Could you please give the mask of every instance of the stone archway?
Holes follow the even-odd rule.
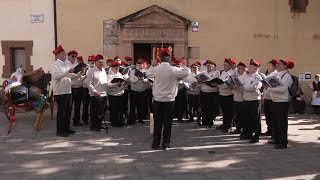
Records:
[[[162,8],[158,6],[154,5],[137,12],[120,19],[116,21],[114,20],[110,20],[104,21],[104,54],[110,57],[114,57],[115,55],[119,55],[120,57],[129,56],[133,57],[133,43],[157,43],[161,42],[174,44],[174,51],[175,57],[187,57],[188,39],[188,26],[192,23],[188,20],[180,16]]]

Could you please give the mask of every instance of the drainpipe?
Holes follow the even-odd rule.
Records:
[[[55,43],[55,47],[56,49],[58,45],[56,44],[58,44],[57,39],[57,15],[56,11],[57,11],[56,7],[57,3],[57,0],[53,0],[53,4],[54,16],[54,33]]]

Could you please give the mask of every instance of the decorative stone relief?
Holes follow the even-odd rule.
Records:
[[[109,20],[104,21],[104,26],[103,24],[104,32],[104,44],[108,46],[109,45],[119,45],[119,26],[116,20],[111,19]]]
[[[263,34],[259,33],[256,33],[252,36],[256,39],[264,39],[262,38],[267,39],[271,39],[271,35]]]
[[[134,40],[138,39],[145,40],[157,40],[162,39],[166,40],[170,39],[171,41],[174,40],[184,40],[185,36],[185,30],[181,28],[182,29],[174,29],[154,28],[124,28],[124,40]]]

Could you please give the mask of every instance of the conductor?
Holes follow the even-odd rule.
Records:
[[[154,122],[154,133],[153,138],[152,149],[158,150],[160,145],[162,128],[163,126],[163,130],[162,149],[165,150],[169,147],[170,142],[172,125],[174,106],[174,102],[178,92],[178,82],[183,78],[187,77],[188,73],[188,69],[184,69],[177,67],[169,65],[170,57],[167,49],[165,49],[160,55],[161,64],[156,67],[157,63],[154,59],[151,66],[146,73],[147,78],[154,78],[153,85],[153,96],[154,100],[153,104]]]

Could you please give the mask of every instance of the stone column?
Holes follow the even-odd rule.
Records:
[[[119,29],[120,29],[118,24],[116,20],[111,19],[109,20],[104,21],[103,28],[104,31],[103,32],[104,43],[103,48],[103,55],[105,55],[111,58],[116,57],[114,56],[119,55],[119,33],[120,35]]]

